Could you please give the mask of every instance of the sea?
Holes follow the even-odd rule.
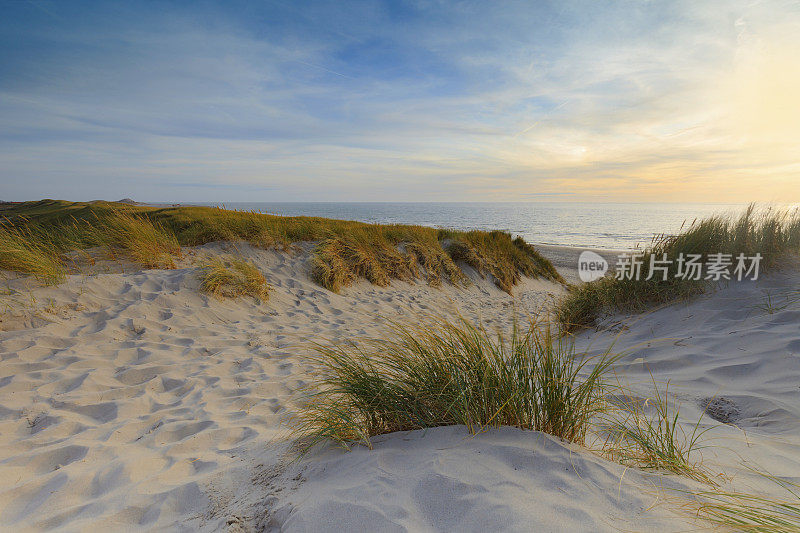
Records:
[[[655,235],[675,234],[695,220],[716,214],[737,214],[745,208],[745,204],[655,203],[504,202],[447,203],[435,202],[365,202],[361,203],[317,202],[236,202],[217,205],[230,209],[255,211],[284,216],[309,216],[387,224],[410,224],[464,230],[503,230],[523,237],[526,241],[536,244],[551,244],[614,250],[625,250],[649,244]]]

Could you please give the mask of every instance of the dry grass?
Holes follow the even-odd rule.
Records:
[[[406,225],[379,225],[311,217],[286,217],[208,207],[190,206],[159,208],[105,202],[75,203],[52,200],[44,200],[3,207],[2,212],[14,222],[26,216],[61,252],[103,244],[123,252],[147,267],[169,267],[180,246],[193,246],[215,241],[245,241],[256,246],[289,249],[293,243],[313,241],[318,242],[310,274],[322,286],[336,292],[361,278],[379,285],[386,285],[394,279],[408,280],[421,277],[434,287],[443,283],[462,284],[467,280],[453,259],[465,260],[480,272],[492,274],[500,287],[509,293],[522,276],[541,277],[562,281],[552,265],[523,240],[502,232],[461,232]]]
[[[384,338],[318,346],[314,361],[319,367],[319,389],[311,393],[303,412],[294,423],[307,449],[330,439],[346,447],[356,441],[370,447],[370,437],[390,432],[462,424],[474,433],[486,427],[509,426],[546,432],[572,442],[583,443],[593,418],[605,406],[603,376],[614,359],[608,353],[592,358],[575,352],[571,344],[551,334],[549,329],[533,324],[524,332],[515,328],[509,340],[465,321],[453,323],[441,318],[426,318],[424,326],[410,327],[394,324]]]
[[[118,211],[103,220],[101,224],[95,225],[98,243],[105,244],[111,251],[121,251],[132,260],[146,268],[175,268],[174,258],[181,256],[181,248],[174,233],[153,222],[146,217],[123,211]]]
[[[4,220],[0,225],[0,268],[32,275],[43,284],[55,284],[63,280],[66,274],[66,269],[60,257],[57,247],[47,240],[44,236],[36,234],[24,225],[13,225]]]
[[[218,257],[213,257],[203,262],[199,268],[199,275],[201,283],[201,290],[220,298],[233,298],[248,295],[267,301],[270,288],[263,274],[251,263],[239,258],[232,258],[228,260]]]
[[[730,531],[742,531],[760,533],[800,533],[800,500],[778,500],[766,498],[755,494],[745,494],[733,492],[715,492],[709,491],[702,494],[705,503],[698,510],[698,516],[712,523],[719,528],[724,528]]]
[[[434,229],[410,226],[368,226],[361,228],[354,228],[345,235],[332,235],[318,244],[312,263],[312,278],[321,285],[335,292],[350,285],[357,279],[365,279],[378,286],[387,286],[392,279],[409,281],[422,276],[433,286],[441,285],[442,280],[455,284],[462,283],[467,279],[439,244]]]
[[[555,317],[566,332],[591,324],[603,311],[638,311],[657,305],[685,299],[703,292],[711,285],[709,281],[676,279],[677,266],[674,262],[669,270],[667,280],[663,280],[659,272],[649,281],[645,279],[650,272],[650,257],[676,259],[682,254],[700,254],[705,262],[710,254],[723,253],[737,256],[741,253],[748,257],[760,253],[762,257],[762,269],[775,265],[785,253],[800,253],[800,214],[797,210],[789,212],[767,209],[759,211],[752,205],[738,218],[716,216],[692,223],[686,231],[675,236],[663,236],[655,239],[651,245],[643,251],[643,265],[640,279],[622,280],[608,277],[592,282],[571,287],[569,293],[555,309]]]
[[[563,284],[563,279],[552,264],[537,252],[533,246],[525,242],[521,237],[513,238],[508,233],[499,231],[484,232],[482,231],[456,232],[444,230],[441,236],[448,241],[447,251],[454,260],[466,263],[482,274],[491,274],[495,279],[496,286],[511,294],[513,286],[517,284],[523,275],[535,278],[541,277]]]
[[[800,495],[797,491],[800,487],[771,475],[763,474],[790,493],[786,499],[769,498],[758,494],[729,491],[705,491],[693,493],[693,504],[686,506],[700,518],[714,524],[717,528],[730,531],[739,531],[759,533],[800,533]]]
[[[669,402],[669,383],[661,393],[654,378],[652,396],[642,401],[632,398],[624,392],[619,397],[623,400],[621,405],[617,405],[606,413],[608,417],[607,423],[602,424],[602,433],[606,436],[600,449],[603,455],[622,464],[639,468],[666,471],[691,478],[703,482],[713,484],[712,479],[692,456],[700,449],[700,439],[709,428],[700,431],[698,422],[690,434],[686,434],[678,422],[679,412],[677,408],[671,409]]]
[[[181,248],[174,233],[144,216],[122,209],[107,212],[101,217],[89,217],[85,219],[68,219],[56,224],[44,224],[18,217],[12,222],[6,222],[2,227],[4,247],[0,247],[0,260],[10,270],[34,274],[53,283],[63,280],[66,271],[61,256],[67,252],[97,246],[105,247],[112,257],[123,256],[147,268],[175,268],[174,258],[181,256]]]

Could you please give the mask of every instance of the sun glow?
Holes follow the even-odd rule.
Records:
[[[744,134],[754,140],[779,140],[800,146],[800,47],[792,49],[771,45],[754,46],[740,54],[733,80],[730,98],[732,118]]]

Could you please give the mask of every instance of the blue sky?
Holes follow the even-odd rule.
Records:
[[[453,2],[93,2],[0,0],[4,14],[0,29],[0,199],[17,200],[47,197],[82,199],[131,197],[146,201],[374,201],[471,200],[800,201],[800,164],[797,158],[800,81],[800,1]]]

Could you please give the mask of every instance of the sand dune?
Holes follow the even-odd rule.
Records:
[[[222,301],[200,294],[191,254],[181,269],[74,276],[58,287],[28,290],[24,279],[11,280],[0,344],[0,525],[13,529],[171,527],[190,518],[204,518],[211,503],[205,485],[253,449],[264,447],[285,432],[279,421],[290,414],[292,402],[307,381],[301,359],[304,340],[371,334],[387,319],[397,319],[412,314],[461,310],[466,316],[494,321],[508,313],[513,299],[476,275],[474,287],[432,289],[423,284],[397,283],[386,289],[363,283],[338,296],[308,281],[308,249],[292,254],[258,250],[242,244],[237,251],[260,265],[274,289],[267,303],[248,298]],[[516,304],[533,312],[557,286],[547,282],[529,281]],[[228,245],[211,245],[192,250],[194,257],[232,250]]]
[[[334,295],[307,280],[309,247],[290,254],[238,246],[238,252],[257,263],[274,289],[267,303],[253,299],[219,300],[200,294],[193,261],[202,254],[231,252],[231,245],[219,243],[193,249],[177,270],[126,271],[74,276],[58,287],[27,289],[27,279],[9,280],[0,340],[0,527],[10,530],[285,530],[289,531],[364,530],[632,530],[685,530],[693,526],[666,501],[673,488],[696,486],[682,478],[627,469],[543,434],[506,429],[471,437],[459,426],[376,438],[375,451],[330,449],[300,462],[289,462],[284,419],[294,412],[300,391],[309,381],[303,358],[308,340],[378,334],[386,319],[410,320],[425,313],[459,313],[493,327],[509,327],[514,312],[534,313],[563,288],[548,282],[527,279],[512,298],[472,271],[469,289],[396,282],[386,289],[363,283]],[[636,348],[620,362],[619,372],[645,397],[651,389],[650,376],[671,382],[670,390],[682,403],[682,421],[688,429],[708,403],[720,426],[707,435],[717,447],[703,452],[710,469],[733,477],[733,485],[774,490],[742,466],[745,461],[800,481],[800,388],[800,305],[795,301],[771,313],[759,308],[767,291],[778,299],[799,285],[795,269],[751,283],[734,284],[713,294],[638,317],[607,319],[604,331],[582,333],[577,345],[601,350],[616,340],[617,349]]]

